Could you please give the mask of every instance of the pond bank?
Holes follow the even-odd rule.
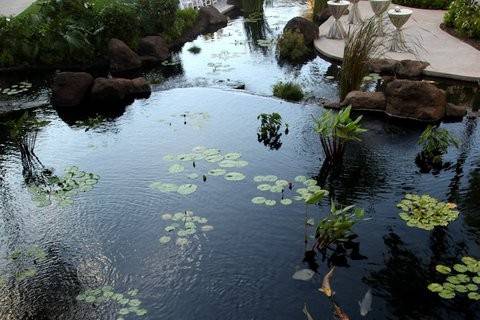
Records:
[[[384,57],[399,60],[404,60],[408,59],[425,61],[431,63],[424,71],[424,75],[428,76],[475,82],[480,80],[480,51],[460,40],[452,36],[440,28],[445,11],[439,10],[430,10],[410,8],[413,12],[412,16],[405,26],[404,30],[407,42],[413,43],[418,42],[420,47],[416,48],[417,52],[417,56],[409,53],[404,53],[388,52]],[[327,39],[326,36],[334,20],[332,16],[328,20],[319,27],[320,39],[315,41],[315,47],[320,53],[329,58],[341,61],[343,58],[344,40],[337,40]],[[373,14],[368,1],[360,1],[359,6],[362,17],[371,17]],[[343,16],[341,20],[348,31],[347,16]]]

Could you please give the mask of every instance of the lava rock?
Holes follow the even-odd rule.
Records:
[[[283,32],[288,31],[286,30],[300,32],[304,38],[305,44],[309,46],[313,45],[314,40],[318,39],[319,35],[319,30],[317,26],[312,22],[302,17],[295,17],[288,21],[284,28]]]
[[[450,103],[447,103],[446,108],[446,117],[452,119],[460,119],[464,117],[467,113],[467,110],[465,106],[461,106]]]
[[[96,78],[91,91],[91,99],[93,102],[102,103],[109,105],[113,105],[120,104],[125,101],[134,98],[147,96],[151,93],[151,89],[147,81],[143,78],[130,79],[116,78],[109,79],[105,78]]]
[[[368,64],[369,71],[373,73],[383,74],[390,75],[394,75],[398,62],[392,59],[371,59]]]
[[[216,30],[222,28],[226,26],[228,22],[228,17],[220,13],[215,7],[211,6],[201,7],[198,12],[196,27],[200,30],[197,30],[199,34],[209,30]]]
[[[430,83],[422,81],[402,80],[395,80],[387,84],[385,91],[386,101],[386,113],[393,117],[412,119],[431,122],[440,120],[445,116],[446,110],[446,96],[445,92],[434,85]]]
[[[409,60],[403,60],[399,62],[398,62],[395,67],[395,73],[398,78],[410,79],[415,78],[419,78],[422,74],[424,69],[428,66],[429,66],[429,63],[421,61]]]
[[[342,107],[347,106],[351,106],[353,110],[384,111],[386,108],[386,98],[383,92],[371,92],[353,91],[349,93],[341,104]]]
[[[160,36],[148,36],[141,39],[138,45],[138,49],[137,51],[140,56],[152,57],[154,61],[159,61],[157,62],[163,61],[168,59],[170,55],[170,51],[167,42]]]
[[[88,73],[84,72],[60,72],[55,75],[52,90],[52,104],[57,107],[71,107],[79,105],[85,100],[89,91],[95,79]]]
[[[138,69],[142,66],[142,62],[138,55],[126,45],[123,41],[116,39],[110,39],[108,46],[110,62],[110,68],[111,72],[116,73],[122,73],[132,71]]]

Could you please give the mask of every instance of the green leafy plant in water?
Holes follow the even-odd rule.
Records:
[[[16,264],[19,270],[15,274],[15,278],[18,282],[30,278],[37,274],[37,267],[39,263],[44,262],[47,258],[47,253],[40,247],[36,245],[33,245],[26,248],[17,248],[7,257]]]
[[[193,54],[199,54],[201,52],[201,48],[195,45],[194,45],[187,50]]]
[[[430,283],[427,287],[430,291],[438,294],[441,298],[448,299],[452,299],[458,294],[466,294],[469,299],[479,301],[480,297],[479,287],[480,285],[480,261],[471,257],[466,256],[461,258],[462,262],[455,264],[451,267],[443,265],[437,265],[435,269],[439,273],[446,276],[445,282],[441,283]]]
[[[278,40],[277,44],[277,48],[280,59],[288,61],[292,63],[300,63],[304,61],[313,55],[313,50],[306,45],[305,42],[304,37],[301,33],[294,30],[286,30]]]
[[[298,101],[302,100],[304,96],[303,91],[300,85],[297,84],[292,82],[277,82],[273,87],[273,95],[288,101]]]
[[[189,237],[197,233],[199,227],[201,232],[207,232],[213,230],[213,226],[207,224],[208,220],[204,217],[194,215],[192,211],[186,211],[184,212],[179,212],[172,214],[167,213],[162,215],[162,219],[168,221],[172,221],[174,222],[163,229],[167,232],[167,235],[162,236],[158,241],[162,244],[166,244],[170,242],[172,238],[169,234],[175,232],[176,236],[176,244],[182,247],[189,243]]]
[[[258,130],[257,136],[257,140],[262,143],[266,146],[273,150],[278,150],[282,145],[281,139],[282,135],[280,131],[282,124],[282,116],[278,113],[275,112],[271,114],[263,113],[257,116],[257,119],[261,121],[260,126]],[[285,134],[288,134],[289,132],[288,124],[285,124]]]
[[[348,239],[352,234],[352,229],[355,224],[364,218],[365,214],[364,210],[353,205],[344,207],[339,206],[331,199],[330,213],[317,223],[315,235],[316,241],[313,247],[313,249],[323,250],[333,243],[341,241],[348,241]],[[328,191],[324,190],[320,190],[305,200],[306,204],[314,205],[322,201],[324,197],[328,195]]]
[[[442,161],[442,157],[447,151],[450,146],[458,147],[458,140],[453,136],[452,136],[448,130],[440,128],[436,126],[429,125],[423,132],[420,137],[418,143],[422,147],[422,151],[419,156],[419,160],[426,161],[434,165],[440,164],[441,166]]]
[[[361,127],[360,123],[362,116],[357,117],[354,121],[350,116],[351,108],[350,106],[337,113],[330,111],[326,111],[319,117],[314,119],[314,129],[320,136],[321,143],[327,160],[331,163],[336,160],[341,160],[345,150],[346,143],[350,141],[360,141],[360,135],[367,131],[367,130]]]
[[[407,224],[408,226],[420,228],[426,230],[431,230],[435,227],[440,226],[446,226],[451,222],[458,218],[459,213],[456,209],[455,211],[456,205],[452,203],[447,203],[441,202],[434,198],[428,195],[422,195],[406,194],[403,200],[396,206],[403,210],[399,215]]]
[[[125,294],[120,293],[115,291],[111,286],[105,286],[101,288],[91,289],[87,290],[81,293],[76,297],[77,301],[82,301],[82,302],[98,304],[109,302],[113,302],[116,303],[118,309],[117,314],[119,315],[119,319],[130,314],[133,314],[137,316],[143,316],[147,314],[147,310],[141,307],[142,302],[136,297],[138,293],[137,289],[130,290]]]

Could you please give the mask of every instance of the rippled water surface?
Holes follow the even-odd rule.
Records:
[[[460,139],[459,149],[450,149],[445,158],[452,167],[437,174],[421,174],[415,163],[415,157],[420,150],[417,141],[425,126],[392,122],[380,116],[366,115],[362,123],[368,130],[361,142],[348,145],[342,167],[335,171],[322,170],[323,155],[319,141],[312,129],[312,118],[325,111],[318,106],[293,104],[262,96],[271,94],[271,86],[278,80],[296,76],[316,96],[335,97],[337,88],[325,77],[335,74],[336,67],[320,58],[296,68],[278,65],[272,48],[258,47],[245,34],[259,32],[245,27],[241,17],[231,21],[228,27],[208,37],[202,37],[193,42],[203,50],[196,56],[187,51],[189,44],[178,54],[182,64],[147,74],[152,78],[170,75],[158,84],[150,98],[137,101],[125,108],[90,118],[72,110],[60,112],[48,107],[4,115],[0,121],[0,319],[228,319],[305,319],[302,309],[306,303],[314,319],[334,319],[331,303],[318,289],[332,264],[337,265],[332,281],[336,301],[351,319],[361,319],[358,302],[370,288],[373,295],[372,310],[365,319],[480,319],[479,303],[460,296],[450,300],[443,300],[426,289],[428,284],[439,279],[434,267],[441,262],[450,266],[466,255],[480,258],[480,133],[476,119],[466,118],[462,123],[441,124]],[[305,250],[312,246],[313,227],[305,228],[306,207],[298,200],[287,206],[280,203],[282,193],[260,192],[253,178],[258,175],[274,175],[292,182],[298,174],[313,178],[340,203],[365,208],[368,219],[353,227],[357,237],[346,253],[328,251],[326,258],[318,254],[314,260],[304,261]],[[430,232],[408,227],[398,216],[396,205],[406,192],[432,195],[440,200],[458,203],[460,217],[446,228]],[[73,166],[100,178],[91,190],[71,195],[72,204],[54,200],[49,205],[33,195],[27,184],[49,176],[65,176],[64,170]],[[245,179],[233,182],[207,173],[219,164],[203,160],[173,161],[168,157],[189,153],[198,146],[220,149],[221,153],[240,153],[247,166],[225,169],[243,174]],[[265,13],[268,18],[267,38],[275,36],[289,18],[307,11],[305,3],[275,2],[266,6]],[[76,297],[84,291],[106,287],[131,300],[137,299],[146,314],[122,316],[122,304],[111,300],[90,303]],[[163,215],[186,211],[206,219],[184,245],[176,244],[176,233],[164,231],[172,222]],[[279,139],[274,146],[258,142],[259,113],[280,112],[284,123]],[[151,186],[158,181],[175,184],[196,184],[196,191],[187,195],[161,191]],[[245,83],[248,90],[260,96],[222,88],[228,79]],[[316,273],[310,282],[291,279],[295,271],[311,267]],[[307,215],[317,220],[328,212],[328,200],[319,206],[308,208]],[[277,201],[276,206],[255,205],[250,200],[258,195]],[[168,172],[174,164],[184,165],[184,172]],[[163,245],[160,239],[167,235],[173,238]],[[214,72],[211,63],[222,63]],[[285,197],[292,198],[293,192],[286,190]],[[214,230],[200,229],[206,224]],[[289,133],[283,131],[288,122]]]

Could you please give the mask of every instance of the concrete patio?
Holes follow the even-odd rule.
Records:
[[[424,70],[424,74],[430,76],[454,79],[468,81],[480,81],[480,51],[440,29],[440,25],[443,21],[444,10],[427,10],[411,8],[413,12],[412,16],[404,27],[404,30],[407,41],[416,41],[420,43],[423,48],[418,49],[416,54],[389,52],[385,54],[385,58],[391,58],[397,60],[409,59],[426,61],[431,64]],[[328,20],[319,27],[320,37],[315,43],[315,47],[320,53],[329,58],[336,60],[343,60],[344,40],[337,40],[327,39],[326,35],[334,20],[332,16]],[[360,1],[359,6],[362,18],[374,16],[368,1]],[[342,16],[341,20],[348,32],[347,16]]]

